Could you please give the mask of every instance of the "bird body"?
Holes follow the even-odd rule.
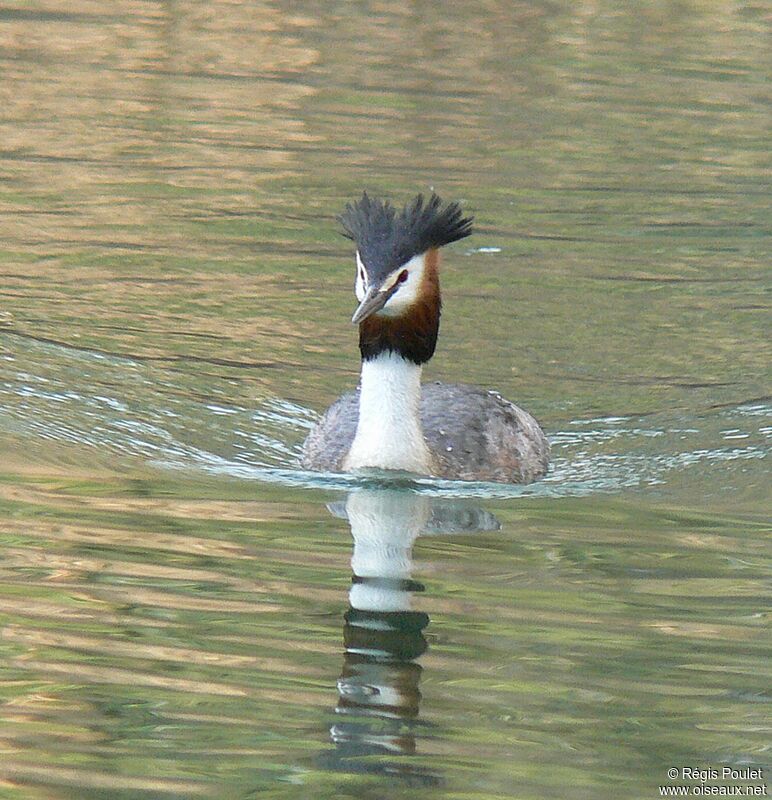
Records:
[[[528,483],[546,474],[550,445],[534,417],[494,392],[463,384],[421,383],[422,366],[434,355],[440,320],[439,247],[470,235],[472,219],[464,218],[457,203],[444,206],[435,194],[425,206],[421,194],[398,214],[392,206],[364,195],[358,203],[348,206],[341,218],[347,235],[357,243],[355,292],[360,303],[351,321],[358,324],[362,369],[359,389],[336,400],[303,443],[302,466],[319,471],[354,472],[372,468],[403,471],[452,479]]]

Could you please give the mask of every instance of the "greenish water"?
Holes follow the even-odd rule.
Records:
[[[0,17],[0,798],[476,798],[653,798],[669,783],[668,768],[763,768],[769,761],[770,230],[768,17],[763,5],[714,3],[567,4],[77,3],[4,4]],[[538,416],[553,441],[554,465],[545,481],[526,488],[422,481],[397,487],[297,470],[298,448],[317,413],[357,378],[352,255],[333,218],[363,187],[401,200],[432,187],[477,215],[477,235],[445,252],[442,338],[425,377],[494,387]]]

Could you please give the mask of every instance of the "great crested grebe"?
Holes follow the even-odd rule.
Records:
[[[355,241],[357,269],[355,291],[359,303],[351,322],[359,325],[359,345],[362,359],[360,387],[335,401],[308,436],[303,446],[301,465],[315,471],[354,472],[370,468],[402,471],[451,479],[527,483],[544,476],[549,462],[549,444],[540,426],[531,415],[494,392],[463,384],[421,383],[422,366],[434,355],[440,321],[439,247],[471,235],[472,221],[454,201],[445,206],[434,192],[426,203],[420,194],[401,210],[364,193],[361,199],[348,205],[340,218],[345,236]]]

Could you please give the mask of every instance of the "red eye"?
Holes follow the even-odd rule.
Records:
[[[399,283],[403,283],[407,280],[409,275],[407,270],[403,270],[399,275],[397,281]]]

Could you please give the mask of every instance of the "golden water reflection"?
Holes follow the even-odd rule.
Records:
[[[768,24],[760,4],[548,2],[302,4],[219,2],[6,2],[0,10],[0,789],[14,800],[119,800],[124,797],[326,798],[412,795],[411,780],[479,800],[512,796],[613,798],[656,794],[667,758],[676,763],[762,764],[767,720],[768,424]],[[485,498],[503,529],[447,534],[435,509],[418,537],[414,527],[429,514],[419,494],[410,516],[365,533],[360,498],[351,497],[355,558],[351,584],[349,525],[323,507],[341,487],[294,472],[297,445],[317,412],[357,380],[350,248],[338,234],[334,215],[365,187],[399,201],[432,187],[476,215],[477,235],[445,253],[443,334],[426,378],[489,385],[534,411],[552,437],[555,466],[542,497]]]
[[[2,779],[36,797],[99,797],[98,792],[154,792],[161,796],[237,797],[244,781],[265,792],[286,780],[319,797],[337,797],[347,780],[391,780],[402,786],[469,786],[483,763],[495,797],[517,787],[574,786],[603,793],[602,775],[586,768],[588,756],[605,764],[620,755],[633,764],[629,787],[654,770],[661,748],[669,746],[672,719],[687,753],[701,752],[705,735],[726,758],[759,758],[762,705],[747,700],[765,695],[759,672],[764,656],[762,519],[642,508],[609,499],[499,501],[488,511],[410,491],[359,491],[324,508],[316,491],[262,486],[259,500],[246,482],[149,481],[46,477],[39,473],[0,482],[0,608]],[[609,750],[605,745],[632,717],[640,722]]]

